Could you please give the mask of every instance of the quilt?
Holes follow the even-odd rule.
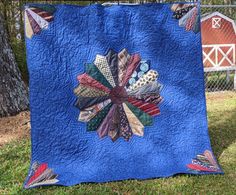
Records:
[[[165,177],[181,174],[222,174],[223,172],[212,152],[208,134],[202,58],[199,5],[190,3],[172,4],[111,5],[107,6],[97,4],[86,6],[35,4],[26,4],[24,14],[27,61],[30,77],[30,97],[32,153],[29,172],[24,184],[25,189],[46,185],[60,185],[69,186],[85,182],[105,182],[129,179],[143,179]]]

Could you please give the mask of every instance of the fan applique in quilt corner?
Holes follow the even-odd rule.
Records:
[[[173,4],[171,7],[172,12],[173,10],[173,18],[178,20],[179,26],[185,28],[185,30],[190,31],[194,31],[192,32],[196,33],[200,32],[200,14],[196,3],[192,4],[188,3],[181,3],[179,4]]]
[[[41,30],[49,28],[48,27],[50,22],[53,21],[54,15],[53,17],[53,13],[57,10],[56,9],[54,6],[50,5],[27,5],[25,8],[24,14],[25,22],[25,33],[28,38],[32,38],[32,36],[41,32]]]
[[[53,170],[49,168],[47,163],[44,163],[34,162],[31,167],[30,173],[29,174],[28,179],[25,185],[25,188],[30,188],[42,185],[48,185],[57,183],[59,180],[57,179],[58,175],[54,173],[54,171]]]
[[[160,114],[158,104],[162,101],[162,97],[160,96],[161,84],[157,81],[158,77],[157,71],[150,69],[150,61],[142,60],[139,54],[130,55],[125,48],[117,54],[111,49],[106,56],[96,55],[96,58],[93,64],[87,64],[85,73],[78,76],[79,85],[74,89],[74,93],[77,97],[76,105],[80,110],[78,121],[87,122],[87,131],[97,131],[100,138],[108,136],[115,142],[119,137],[123,137],[127,142],[133,135],[144,136],[144,126],[149,126],[153,124],[153,117]]]
[[[188,168],[191,173],[207,173],[211,172],[218,173],[223,173],[222,169],[220,167],[214,157],[211,151],[207,150],[205,150],[203,154],[198,154],[195,159],[194,157],[192,160],[192,163],[187,165]]]

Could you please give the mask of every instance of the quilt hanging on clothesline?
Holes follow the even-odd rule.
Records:
[[[114,5],[110,6],[96,5],[85,6],[26,4],[25,9],[25,29],[27,52],[27,60],[30,77],[30,97],[32,149],[32,155],[30,169],[23,187],[30,188],[45,185],[63,185],[68,186],[86,182],[104,182],[128,179],[141,179],[166,177],[180,173],[193,174],[211,174],[223,173],[212,152],[208,135],[205,98],[204,93],[204,81],[200,29],[200,15],[198,5],[190,3],[182,4],[171,4]]]

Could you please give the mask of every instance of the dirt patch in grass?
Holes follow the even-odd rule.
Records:
[[[0,118],[0,147],[12,141],[27,137],[29,137],[30,127],[30,112],[28,111],[24,111],[26,112],[22,112],[15,116]]]
[[[227,99],[234,98],[235,98],[236,94],[236,92],[234,91],[223,91],[219,92],[212,92],[206,93],[206,98],[208,104],[209,101],[213,101],[215,102]]]

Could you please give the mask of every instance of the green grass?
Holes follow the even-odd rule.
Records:
[[[130,180],[118,182],[114,182],[99,184],[82,184],[71,187],[62,187],[58,186],[44,187],[28,190],[22,189],[22,184],[27,174],[30,156],[30,144],[29,140],[23,140],[6,145],[0,149],[0,194],[58,194],[56,195],[65,194],[158,194],[225,194],[235,194],[236,190],[236,108],[236,93],[230,94],[232,95],[222,94],[212,99],[212,95],[208,95],[208,109],[209,131],[214,152],[226,175],[212,175],[198,176],[180,175],[173,177],[161,179],[143,180],[144,181]]]

